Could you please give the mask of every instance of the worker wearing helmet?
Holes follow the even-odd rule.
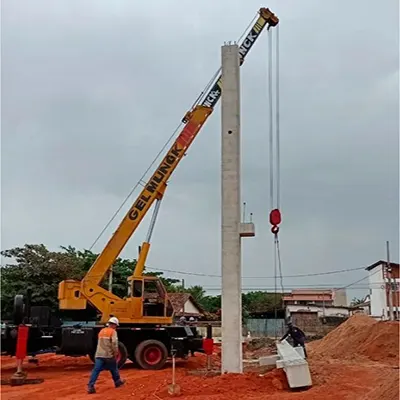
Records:
[[[285,339],[289,336],[290,336],[293,342],[293,346],[296,347],[300,345],[303,349],[305,357],[306,358],[307,358],[307,354],[305,346],[305,335],[303,331],[297,327],[293,325],[291,321],[290,320],[287,324],[288,329],[284,336],[281,339],[281,341]]]
[[[98,341],[95,356],[95,362],[88,385],[88,393],[90,394],[95,393],[95,384],[101,371],[106,370],[110,370],[115,387],[120,387],[126,382],[120,378],[117,361],[118,351],[118,339],[116,329],[119,325],[119,320],[115,317],[111,317],[108,322],[106,327],[101,330],[98,335]]]

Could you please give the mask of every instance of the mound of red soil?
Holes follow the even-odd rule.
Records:
[[[392,371],[394,372],[389,374],[385,379],[383,379],[379,385],[365,396],[363,400],[399,400],[399,375],[397,371]]]
[[[399,322],[380,321],[376,321],[370,317],[363,315],[354,315],[322,339],[312,346],[312,351],[315,356],[319,355],[327,357],[347,359],[359,356],[366,356],[371,360],[398,366],[399,360]]]

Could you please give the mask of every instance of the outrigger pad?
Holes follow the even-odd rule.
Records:
[[[27,378],[25,373],[19,373],[21,374],[16,374],[9,379],[2,379],[1,381],[1,385],[19,386],[31,384],[36,384],[43,383],[45,379],[39,378]]]

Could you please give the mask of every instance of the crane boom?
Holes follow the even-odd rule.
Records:
[[[201,104],[196,106],[185,116],[184,120],[186,124],[182,131],[169,150],[164,158],[139,195],[113,235],[88,272],[84,279],[98,284],[119,255],[129,239],[135,231],[153,203],[164,192],[166,183],[213,110],[221,96],[222,86],[222,75],[220,75],[205,97]],[[247,54],[263,30],[267,26],[276,26],[279,20],[269,9],[261,8],[259,12],[259,16],[245,38],[239,49],[242,64]]]
[[[83,279],[81,292],[88,300],[98,286],[107,272],[111,267],[140,223],[156,200],[161,200],[166,188],[167,182],[212,112],[221,96],[222,86],[222,75],[219,75],[211,86],[207,93],[201,96],[191,109],[187,112],[182,121],[185,125],[183,129],[139,195],[100,254]],[[264,29],[278,24],[279,20],[268,8],[260,8],[259,15],[245,37],[239,48],[240,64],[244,62],[246,56]],[[63,281],[61,282],[59,293],[64,291]],[[110,293],[106,297],[119,299]],[[139,271],[135,271],[135,276],[141,275]],[[64,297],[59,294],[60,300]],[[105,291],[101,290],[104,296]]]

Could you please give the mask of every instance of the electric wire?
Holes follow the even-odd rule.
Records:
[[[309,273],[290,275],[283,276],[283,278],[302,278],[318,276],[332,275],[337,274],[351,272],[361,270],[365,270],[365,267],[359,267],[355,268],[337,270],[314,273]],[[221,275],[200,273],[186,271],[182,271],[169,269],[158,268],[146,266],[144,269],[149,270],[156,272],[164,272],[181,275],[193,276],[202,277],[221,278]],[[265,279],[275,279],[275,275],[273,276],[242,276],[242,279],[258,279],[256,280]],[[132,263],[133,267],[134,265],[133,261]]]
[[[286,275],[282,278],[298,278],[329,275],[350,272],[360,270],[365,270],[365,267],[357,267],[355,268],[345,269],[329,271],[324,272],[312,273],[307,273],[291,275]],[[147,270],[148,269],[156,271],[174,273],[184,275],[201,276],[206,277],[221,278],[221,275],[213,274],[209,274],[193,272],[176,270],[157,268],[145,266]],[[243,276],[242,279],[274,279],[276,276]]]

